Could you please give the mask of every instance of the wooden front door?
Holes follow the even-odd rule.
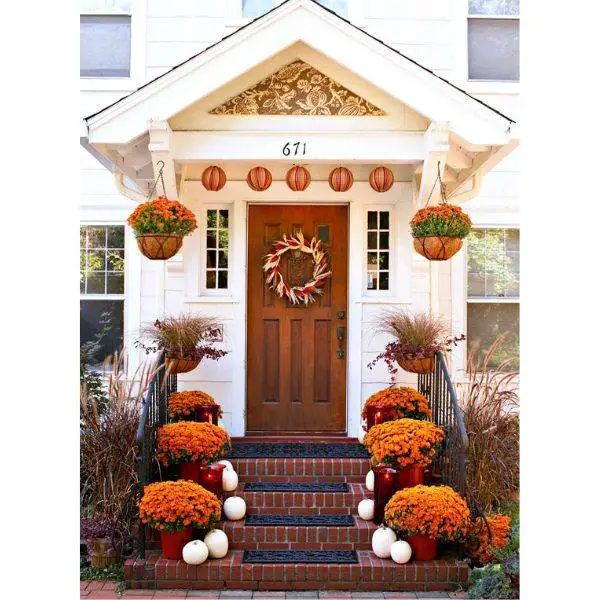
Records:
[[[247,432],[346,432],[346,366],[347,264],[348,206],[281,205],[250,205],[248,219],[247,422]],[[315,235],[322,240],[327,251],[332,275],[324,287],[324,294],[310,305],[292,305],[266,286],[263,265],[265,255],[271,252],[272,243],[300,230],[308,241]],[[300,286],[311,278],[313,263],[310,255],[288,251],[281,262],[287,283]]]

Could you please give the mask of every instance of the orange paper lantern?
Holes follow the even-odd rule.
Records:
[[[394,176],[392,171],[388,168],[384,166],[379,166],[372,170],[369,177],[369,183],[374,190],[378,192],[387,192],[392,186],[394,182]]]
[[[337,167],[330,172],[329,179],[329,184],[332,189],[337,192],[347,192],[353,184],[353,176],[350,170],[344,167]]]
[[[249,171],[247,177],[247,182],[250,188],[256,191],[263,191],[269,188],[272,182],[272,175],[265,167],[257,166]]]
[[[208,167],[203,171],[201,179],[204,186],[208,191],[218,191],[222,189],[226,182],[226,175],[223,169],[218,166],[213,165]]]
[[[287,172],[286,181],[290,189],[294,191],[305,191],[311,182],[311,176],[309,172],[306,168],[299,166],[294,166]]]

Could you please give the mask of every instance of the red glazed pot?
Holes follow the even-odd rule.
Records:
[[[398,485],[398,489],[402,489],[424,484],[424,468],[419,465],[410,465],[398,471],[396,478]]]
[[[161,531],[162,558],[168,559],[181,560],[183,547],[192,539],[192,527],[190,526],[182,530],[173,532]]]
[[[367,407],[367,431],[369,431],[372,426],[396,419],[396,411],[393,406],[376,404]]]
[[[384,519],[385,507],[387,503],[398,489],[397,478],[398,471],[390,466],[379,464],[372,468],[374,475],[374,496],[375,508],[374,521],[377,525],[383,523]]]
[[[206,489],[216,495],[221,501],[223,494],[223,485],[222,481],[225,465],[216,463],[200,467],[199,478],[198,482]]]
[[[415,560],[434,560],[437,555],[437,540],[436,540],[424,535],[416,535],[414,536],[408,536],[407,540],[412,550],[412,558]]]
[[[193,412],[193,420],[200,422],[208,422],[218,426],[218,415],[220,406],[216,404],[205,404],[203,405],[199,405]]]
[[[190,480],[196,483],[198,483],[200,475],[200,471],[201,467],[198,462],[183,462],[179,464],[179,480]]]

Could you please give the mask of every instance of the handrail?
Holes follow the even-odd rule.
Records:
[[[149,385],[145,396],[136,434],[136,443],[140,444],[143,438],[144,430],[146,422],[147,421],[151,402],[151,396],[154,390],[155,382],[160,379],[160,375],[161,367],[164,362],[164,350],[158,356],[154,364],[158,366],[155,374]]]
[[[469,441],[463,417],[462,410],[459,405],[456,390],[450,376],[443,354],[439,350],[436,356],[443,374],[456,416],[457,424],[463,446],[465,450],[468,449]]]

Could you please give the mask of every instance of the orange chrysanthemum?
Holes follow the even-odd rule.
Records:
[[[465,501],[458,493],[448,486],[431,486],[419,485],[396,492],[388,502],[385,509],[385,520],[388,526],[403,535],[424,535],[437,540],[459,540],[464,539],[468,532],[470,520],[470,511]]]
[[[496,514],[485,519],[479,517],[472,523],[470,534],[470,554],[479,564],[485,564],[496,560],[494,551],[503,549],[509,543],[511,520],[509,516],[501,514]],[[487,527],[485,521],[487,521]]]
[[[139,204],[127,220],[128,223],[138,235],[150,233],[187,235],[197,228],[196,216],[186,206],[175,200],[169,200],[164,197],[159,197],[158,199]]]
[[[435,205],[437,206],[426,207],[417,211],[410,222],[413,237],[428,236],[428,235],[449,236],[463,238],[467,236],[470,230],[472,223],[468,215],[458,206],[447,204]]]
[[[203,464],[208,464],[219,460],[229,451],[231,443],[229,435],[223,428],[206,422],[181,421],[179,422],[165,425],[159,428],[157,434],[157,455],[160,462],[166,466],[183,462],[199,462]]]
[[[367,415],[367,408],[374,405],[392,406],[395,410],[395,419],[408,418],[421,420],[430,419],[432,415],[427,398],[416,390],[409,387],[400,387],[390,386],[371,395],[366,401],[361,413],[362,419],[366,421]]]
[[[197,407],[204,405],[212,405],[216,404],[215,399],[207,393],[199,390],[193,391],[184,391],[172,393],[169,398],[169,407],[168,411],[171,418],[178,418],[182,416],[189,416]],[[218,412],[218,417],[221,418],[223,413],[220,406]]]
[[[154,528],[167,531],[178,531],[190,526],[201,528],[210,528],[221,519],[221,504],[217,497],[203,487],[190,481],[179,480],[153,483],[144,488],[144,494],[139,504],[140,519]]]
[[[370,454],[373,464],[385,463],[399,469],[412,465],[428,466],[435,456],[444,437],[444,431],[431,422],[427,421],[404,418],[373,426],[366,435],[363,442]]]

